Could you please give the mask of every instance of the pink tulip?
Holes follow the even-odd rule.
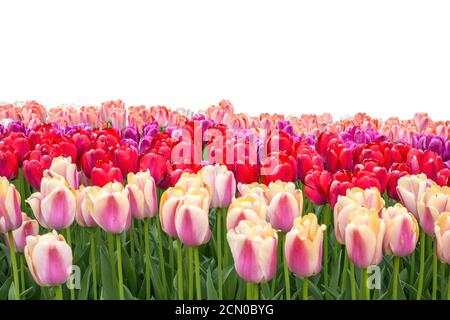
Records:
[[[380,219],[375,209],[368,210],[367,208],[359,207],[356,211],[352,212],[349,217],[349,222],[345,229],[345,244],[349,258],[358,268],[366,268],[371,265],[375,265],[380,263],[383,257],[383,241],[385,230],[385,225],[384,220]]]
[[[270,203],[268,209],[268,220],[274,228],[287,233],[292,228],[294,221],[297,217],[301,216],[303,208],[303,199],[302,190],[295,190],[295,184],[291,182],[286,183],[279,180],[278,181],[270,183],[268,187],[269,191]]]
[[[98,189],[90,189],[89,194],[88,201],[92,201],[92,210],[91,215],[94,221],[104,230],[111,233],[117,234],[127,230],[131,223],[131,219],[130,204],[128,198],[128,192],[123,185],[117,182],[111,183],[111,182]]]
[[[170,236],[178,240],[178,235],[175,226],[175,217],[177,208],[186,191],[182,187],[176,186],[167,189],[162,195],[160,201],[159,212],[159,216],[161,223],[162,230]]]
[[[66,181],[62,176],[58,175],[52,178],[45,174],[41,182],[41,192],[34,193],[26,200],[29,204],[36,218],[41,225],[46,228],[61,229],[67,228],[72,224],[75,217],[76,207],[76,194],[71,190]]]
[[[256,183],[246,184],[239,183],[238,186],[239,194],[243,196],[251,194],[255,194],[259,195],[262,200],[263,200],[268,206],[270,202],[269,195],[269,191],[268,187],[264,184]]]
[[[75,216],[75,219],[78,224],[83,227],[95,227],[98,225],[92,217],[93,207],[95,196],[100,192],[101,188],[96,186],[92,186],[86,187],[81,186],[79,190],[76,190],[77,208]]]
[[[441,262],[445,263],[450,264],[450,212],[442,213],[435,223],[435,233],[437,244],[437,255]]]
[[[69,277],[72,271],[72,251],[62,235],[59,235],[55,230],[44,235],[30,236],[26,237],[26,245],[24,251],[25,256],[28,267],[36,283],[41,286],[56,286],[65,283]]]
[[[131,212],[134,218],[139,219],[143,219],[147,217],[154,217],[158,212],[158,207],[155,181],[154,181],[148,170],[145,172],[138,172],[137,174],[129,173],[127,177],[127,183],[126,189],[128,189]]]
[[[257,283],[271,280],[276,271],[277,257],[277,247],[278,239],[276,230],[272,228],[270,224],[260,219],[257,223],[246,220],[241,220],[237,227],[228,231],[227,238],[233,257],[236,271],[246,282]]]
[[[441,213],[445,212],[450,211],[450,187],[445,186],[441,187],[434,185],[427,188],[425,192],[421,198],[418,202],[418,210],[419,220],[420,224],[426,233],[431,236],[434,236],[435,222],[439,217]]]
[[[12,231],[14,241],[15,251],[18,252],[23,252],[26,244],[26,237],[30,235],[35,237],[39,232],[39,225],[37,221],[28,217],[25,213],[22,212],[22,221],[23,219],[22,225],[18,228]],[[5,237],[5,243],[9,248],[9,240],[6,234]]]
[[[235,178],[233,172],[229,171],[225,165],[215,164],[217,165],[209,165],[204,167],[199,171],[205,184],[210,188],[211,198],[211,207],[216,208],[227,208],[231,203],[235,195],[236,189],[236,183]]]
[[[67,182],[71,187],[76,189],[79,185],[80,175],[77,169],[77,165],[71,161],[71,157],[64,157],[60,156],[53,159],[50,167],[48,170],[52,178],[56,174],[60,175],[60,176],[64,177]]]
[[[400,199],[402,203],[415,217],[417,219],[419,218],[418,209],[418,203],[420,199],[421,199],[427,188],[431,186],[432,184],[431,180],[427,179],[426,174],[419,174],[417,175],[410,175],[404,176],[398,179],[397,186],[397,192]]]
[[[209,194],[205,188],[195,189],[197,190],[192,189],[186,194],[183,197],[178,204],[175,215],[175,227],[178,237],[182,243],[188,246],[198,246],[209,241],[211,234],[209,224]]]
[[[19,192],[16,189],[14,185],[9,182],[7,178],[2,176],[0,179],[0,233],[6,233],[9,231],[14,230],[20,227],[22,223],[22,214],[20,205],[21,199]]]
[[[266,220],[267,207],[264,201],[256,194],[251,194],[234,199],[229,207],[227,214],[227,230],[234,229],[238,225],[241,220],[249,220],[256,223],[260,220]]]
[[[408,212],[406,208],[398,203],[394,206],[383,210],[382,217],[386,225],[386,229],[384,239],[384,249],[387,254],[392,254],[396,256],[408,256],[415,250],[419,235],[418,223],[412,214]]]
[[[285,249],[286,260],[290,270],[300,277],[309,277],[320,272],[322,265],[322,251],[323,233],[326,229],[326,225],[318,225],[318,223],[316,215],[310,213],[304,216],[296,218],[293,227],[286,235]]]

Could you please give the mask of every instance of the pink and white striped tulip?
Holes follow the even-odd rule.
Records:
[[[269,200],[268,213],[267,217],[273,228],[287,233],[292,227],[296,218],[302,215],[303,205],[303,198],[302,191],[295,189],[295,184],[291,182],[288,183],[278,180],[275,182],[271,182],[268,187],[269,193]]]
[[[419,229],[417,221],[412,214],[408,212],[406,208],[399,203],[392,207],[383,210],[382,217],[386,225],[386,229],[383,243],[385,253],[401,257],[410,255],[415,250],[419,235]]]
[[[231,250],[235,265],[236,273],[247,282],[256,283],[268,281],[272,279],[276,272],[277,258],[277,247],[278,239],[276,230],[272,228],[270,224],[260,219],[257,223],[247,220],[241,220],[237,227],[228,231],[227,238]]]
[[[240,195],[243,196],[251,194],[258,194],[263,201],[264,201],[268,206],[270,201],[269,196],[269,191],[268,187],[264,184],[262,184],[255,182],[256,183],[246,184],[238,183],[238,190]]]
[[[94,221],[104,230],[111,233],[117,234],[127,230],[131,223],[131,217],[130,206],[128,198],[128,192],[121,183],[115,182],[111,182],[100,188],[100,190],[90,189],[88,199],[92,199],[92,210],[91,215]]]
[[[95,200],[95,196],[100,192],[101,188],[97,186],[93,186],[85,187],[81,186],[79,190],[76,190],[77,206],[76,214],[75,215],[75,219],[78,224],[83,227],[95,227],[98,225],[92,217],[93,213],[93,208]]]
[[[374,209],[368,209],[363,207],[359,207],[354,211],[350,213],[349,222],[345,229],[345,244],[349,258],[358,268],[366,268],[372,265],[377,265],[382,261],[383,255],[383,241],[385,230],[385,224],[383,220],[379,218],[377,211]]]
[[[416,219],[419,219],[418,204],[420,200],[425,192],[427,188],[431,187],[433,183],[429,180],[425,174],[420,174],[416,175],[410,175],[404,176],[398,179],[397,186],[397,193],[402,203],[407,209],[410,212],[414,215]]]
[[[70,247],[66,242],[63,236],[58,234],[54,229],[54,231],[43,235],[31,236],[27,236],[24,253],[28,267],[36,283],[41,286],[55,286],[60,285],[66,282],[70,275],[72,270],[72,251]]]
[[[435,233],[437,244],[437,251],[436,253],[441,262],[445,263],[450,264],[450,212],[443,212],[440,216],[435,223]]]
[[[2,176],[0,179],[0,233],[6,233],[9,231],[14,230],[20,227],[22,223],[22,213],[20,205],[21,201],[21,198],[19,193],[16,189],[14,185],[9,182],[7,178]]]
[[[235,178],[233,172],[229,171],[225,165],[215,164],[217,165],[209,165],[202,168],[199,172],[203,180],[210,190],[211,198],[211,208],[227,208],[231,203],[235,195],[236,191],[236,183]]]
[[[52,177],[56,174],[64,177],[67,182],[72,188],[77,189],[79,186],[80,174],[77,170],[77,165],[74,163],[72,163],[71,157],[66,157],[60,156],[53,159],[50,167],[48,170],[49,175]]]
[[[427,188],[425,192],[421,198],[418,203],[418,209],[419,221],[421,226],[428,235],[434,236],[435,222],[439,217],[441,213],[445,212],[450,211],[450,187],[445,186],[441,187],[437,185],[432,186]]]
[[[256,223],[260,220],[266,220],[267,207],[264,201],[256,194],[248,194],[248,195],[233,199],[232,203],[229,207],[227,214],[227,230],[234,229],[238,225],[241,220],[249,220]]]
[[[184,197],[185,191],[182,187],[176,186],[167,189],[161,196],[160,203],[159,212],[159,216],[162,230],[170,236],[178,240],[178,235],[175,226],[175,218],[176,212],[178,205],[183,197]]]
[[[14,241],[15,251],[18,252],[23,252],[26,244],[26,237],[31,235],[32,236],[36,236],[39,232],[39,225],[37,221],[28,217],[25,213],[22,212],[22,225],[18,228],[12,231]],[[9,248],[9,240],[7,235],[5,234],[5,243]]]
[[[156,185],[154,180],[149,171],[145,171],[147,172],[129,173],[127,177],[127,184],[126,188],[129,194],[129,199],[131,212],[134,218],[141,220],[148,217],[153,217],[157,215],[158,211],[157,195],[156,190]]]
[[[319,225],[315,214],[310,213],[304,216],[296,218],[292,229],[286,234],[285,251],[286,259],[289,269],[299,277],[309,277],[320,272],[322,267],[322,255],[323,233],[326,229],[325,225]]]
[[[57,229],[57,230],[67,228],[73,223],[75,216],[77,204],[75,192],[69,187],[67,182],[63,177],[59,175],[52,177],[45,173],[41,183],[41,192],[35,192],[26,200],[30,206],[39,224],[46,228]]]
[[[197,189],[190,189],[181,199],[176,209],[175,218],[175,227],[178,237],[181,241],[184,244],[191,247],[198,246],[209,241],[211,235],[209,223],[209,192],[204,188]]]

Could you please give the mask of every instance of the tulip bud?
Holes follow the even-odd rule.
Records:
[[[2,176],[0,179],[0,233],[6,233],[9,231],[14,230],[20,227],[22,223],[22,215],[20,203],[21,203],[21,197],[19,193],[16,189],[14,185],[9,182],[7,178]]]
[[[383,239],[385,231],[385,225],[384,220],[380,219],[375,209],[368,209],[360,206],[356,211],[351,212],[349,218],[349,222],[345,229],[345,244],[349,258],[358,268],[366,268],[371,265],[375,265],[380,263],[383,257]]]
[[[318,223],[316,215],[310,213],[302,217],[297,217],[291,230],[286,235],[285,249],[286,261],[290,270],[300,277],[308,277],[320,272],[322,265],[322,251],[323,233],[326,229],[326,225],[318,225]]]
[[[178,204],[175,215],[175,228],[179,239],[187,246],[198,246],[209,241],[211,234],[209,224],[209,192],[204,188],[197,189],[190,189],[183,197]]]
[[[215,164],[217,165],[209,165],[202,168],[199,172],[202,178],[205,183],[209,188],[211,193],[211,207],[216,208],[225,208],[229,206],[233,199],[235,195],[236,189],[236,182],[233,173],[227,169],[228,168],[224,165]]]
[[[431,186],[432,184],[431,180],[428,180],[425,174],[420,174],[416,175],[410,175],[404,176],[398,179],[397,190],[398,195],[402,203],[407,209],[410,212],[414,215],[417,220],[419,218],[418,209],[418,203],[420,199],[421,199],[427,188]]]
[[[202,176],[199,174],[184,172],[181,176],[178,181],[175,185],[184,189],[185,190],[195,189],[204,187],[205,185],[204,181],[202,180]]]
[[[270,202],[268,209],[268,218],[273,228],[280,230],[287,233],[292,227],[295,219],[302,214],[303,206],[303,196],[301,190],[296,190],[294,183],[290,182],[286,183],[279,180],[278,181],[270,183],[268,188],[269,192]]]
[[[263,201],[268,205],[270,201],[269,196],[269,191],[268,187],[264,184],[256,183],[247,184],[243,184],[239,183],[238,186],[238,190],[240,195],[243,196],[251,194],[257,194],[260,198]]]
[[[257,223],[248,220],[244,220],[239,222],[238,226],[228,231],[227,238],[231,250],[235,265],[236,272],[247,282],[257,283],[271,280],[275,274],[277,261],[277,248],[278,238],[276,230],[272,228],[270,224],[260,219]]]
[[[16,252],[23,252],[26,244],[26,237],[30,235],[33,236],[37,235],[39,232],[39,225],[37,221],[30,218],[24,213],[22,211],[22,225],[18,228],[12,231],[13,238],[14,240],[14,244]],[[9,240],[7,235],[5,233],[5,243],[9,248]]]
[[[387,254],[392,254],[396,256],[409,256],[415,249],[419,235],[418,223],[412,214],[408,212],[406,208],[398,203],[394,206],[383,210],[382,217],[386,225],[386,229],[384,239],[384,249]]]
[[[41,192],[34,193],[26,200],[29,204],[39,224],[46,228],[52,228],[57,230],[66,228],[71,225],[75,217],[76,207],[76,195],[69,187],[66,181],[62,176],[58,175],[52,178],[47,175],[41,180]]]
[[[44,235],[30,236],[26,237],[26,245],[24,251],[24,253],[28,267],[36,283],[41,286],[56,286],[65,283],[69,277],[72,271],[72,251],[62,235],[59,235],[55,230]]]
[[[425,190],[425,192],[418,202],[418,210],[419,220],[420,224],[426,233],[431,236],[434,236],[434,232],[435,222],[437,220],[441,213],[445,212],[450,211],[450,187],[445,186],[441,187],[434,185]]]
[[[137,174],[131,173],[128,174],[127,179],[128,185],[127,183],[126,189],[128,190],[129,194],[130,207],[132,215],[137,219],[142,219],[148,217],[154,217],[158,212],[158,207],[156,189],[156,185],[154,180],[151,176],[148,170],[145,172],[138,172]]]
[[[256,223],[260,220],[266,220],[267,205],[265,203],[257,194],[251,194],[233,199],[233,201],[229,207],[227,214],[227,230],[234,229],[238,225],[241,220],[249,220]]]
[[[122,184],[116,182],[114,183],[108,183],[96,192],[90,192],[90,196],[88,201],[92,201],[92,212],[91,214],[94,221],[104,230],[108,232],[117,234],[127,230],[130,226],[131,220],[130,206],[128,198],[128,191],[124,188]]]
[[[52,177],[57,174],[65,178],[65,179],[72,188],[78,188],[79,184],[79,173],[77,170],[77,165],[72,162],[70,157],[66,158],[61,156],[53,159],[50,167],[48,170]]]
[[[445,263],[450,264],[450,212],[443,212],[440,216],[435,223],[435,230],[434,228],[437,244],[437,251],[436,253],[441,262]]]

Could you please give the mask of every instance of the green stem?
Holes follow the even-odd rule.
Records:
[[[202,300],[201,296],[200,277],[200,267],[199,256],[198,247],[194,247],[194,255],[195,265],[196,283],[196,290],[197,300]]]
[[[254,299],[255,300],[259,300],[259,285],[258,283],[254,283],[253,285]]]
[[[120,234],[117,234],[115,235],[116,239],[117,255],[118,261],[117,260],[118,270],[118,276],[119,294],[119,298],[120,300],[124,300],[124,292],[123,283],[122,264],[121,244]]]
[[[348,260],[348,256],[346,252],[345,247],[343,247],[342,250],[343,250],[344,258],[344,262],[342,272],[341,288],[341,292],[345,292],[343,291],[346,290],[347,286],[346,281],[347,283],[347,277],[348,265],[349,261]]]
[[[130,243],[130,253],[131,263],[134,269],[135,265],[135,238],[134,234],[135,228],[134,223],[134,219],[132,219],[131,224],[129,231]]]
[[[8,233],[8,237],[10,250],[10,255],[13,272],[13,276],[15,292],[15,298],[16,300],[20,300],[20,289],[19,282],[18,269],[16,257],[15,246],[12,232],[11,230],[6,233]]]
[[[441,281],[440,288],[440,296],[441,300],[445,299],[444,291],[445,289],[445,280],[446,268],[446,264],[444,263],[440,263],[440,277]]]
[[[174,274],[175,266],[174,267],[175,261],[174,263],[175,257],[173,245],[174,240],[172,236],[168,236],[169,255],[170,278],[172,282],[174,278]]]
[[[410,277],[410,281],[409,281],[411,284],[414,283],[415,275],[415,266],[416,258],[415,260],[416,255],[416,251],[415,249],[412,253],[411,258],[411,264]]]
[[[24,254],[21,254],[19,260],[20,258],[20,270],[21,288],[21,292],[24,292],[26,288],[25,279],[25,267],[24,258]]]
[[[193,284],[194,280],[193,267],[193,249],[194,248],[190,247],[188,249],[188,266],[187,264],[188,270],[188,299],[191,300],[193,299]]]
[[[113,234],[108,232],[107,235],[108,248],[108,252],[111,268],[112,274],[114,278],[113,281],[113,287],[114,297],[116,297],[117,292],[116,273],[115,257],[114,248],[114,238]]]
[[[289,273],[288,267],[284,250],[284,245],[286,236],[285,232],[282,236],[282,244],[283,260],[284,274],[285,284],[286,298],[287,300],[291,300],[290,284]]]
[[[398,298],[398,281],[399,263],[400,259],[398,256],[394,256],[394,261],[393,280],[393,294],[392,298],[393,300],[397,300]]]
[[[355,267],[354,263],[350,262],[350,274],[351,292],[351,300],[356,300],[356,288],[355,271]]]
[[[179,300],[183,300],[183,275],[182,268],[183,270],[182,259],[182,244],[180,240],[177,240],[177,262],[178,268],[177,272],[178,284],[178,296]]]
[[[223,232],[221,224],[222,220],[221,214],[223,209],[219,208],[216,211],[216,215],[217,247],[217,255],[218,277],[218,299],[221,300],[223,299],[222,276],[222,232]]]
[[[447,300],[450,300],[450,274],[448,277],[447,293]]]
[[[252,283],[248,282],[246,286],[246,290],[247,300],[253,300],[253,288]]]
[[[323,234],[323,263],[324,273],[323,271],[324,279],[324,286],[328,288],[329,277],[328,272],[329,250],[328,237],[330,228],[329,227],[330,212],[331,208],[329,204],[325,204],[323,208],[323,222],[326,226],[326,228],[327,228]]]
[[[97,283],[96,264],[96,259],[95,240],[95,230],[96,229],[92,228],[88,231],[90,231],[90,241],[91,261],[91,267],[93,279],[93,292],[94,300],[97,300],[98,296],[97,289]]]
[[[162,241],[162,232],[160,223],[159,216],[156,216],[156,221],[158,236],[158,242],[159,260],[161,272],[164,294],[165,299],[167,299],[168,298],[167,293],[168,288],[167,286],[167,282],[165,265],[165,261],[163,252]]]
[[[63,300],[62,286],[60,284],[59,286],[55,286],[54,288],[55,296],[55,300]]]
[[[423,288],[424,272],[425,252],[425,233],[423,229],[421,229],[420,232],[420,260],[418,286],[417,295],[416,299],[421,301]]]
[[[303,280],[303,287],[302,294],[303,300],[308,300],[309,295],[308,292],[308,277],[304,277]]]
[[[368,275],[367,270],[368,269],[364,268],[362,269],[361,270],[361,299],[364,300],[370,300],[370,294],[367,282],[368,282]]]
[[[227,224],[227,208],[224,208],[222,214],[223,221],[222,224],[223,226],[224,252],[223,266],[228,266],[229,264],[229,248],[226,241],[227,229],[226,222]]]
[[[70,226],[66,228],[66,234],[67,242],[69,246],[73,250],[72,246],[71,233],[71,226]],[[72,287],[69,289],[70,293],[70,298],[71,300],[75,300],[75,295],[74,288]]]
[[[144,231],[145,251],[145,258],[146,260],[145,264],[146,280],[146,299],[149,300],[151,299],[151,277],[150,258],[149,237],[149,218],[144,218]]]
[[[433,249],[432,253],[433,257],[432,264],[433,275],[432,282],[432,300],[436,300],[437,296],[437,260],[436,247],[437,241],[432,238],[431,240],[433,241]]]

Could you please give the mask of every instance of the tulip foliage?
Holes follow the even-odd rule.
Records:
[[[128,106],[118,100],[105,102],[98,106],[66,106],[47,109],[35,101],[0,105],[0,232],[4,235],[0,247],[0,299],[148,299],[428,299],[450,299],[450,121],[432,121],[426,113],[418,113],[409,121],[393,117],[381,122],[363,113],[335,122],[329,114],[292,116],[264,114],[253,116],[234,112],[233,104],[224,100],[197,114],[185,109],[174,111],[162,106]]]

